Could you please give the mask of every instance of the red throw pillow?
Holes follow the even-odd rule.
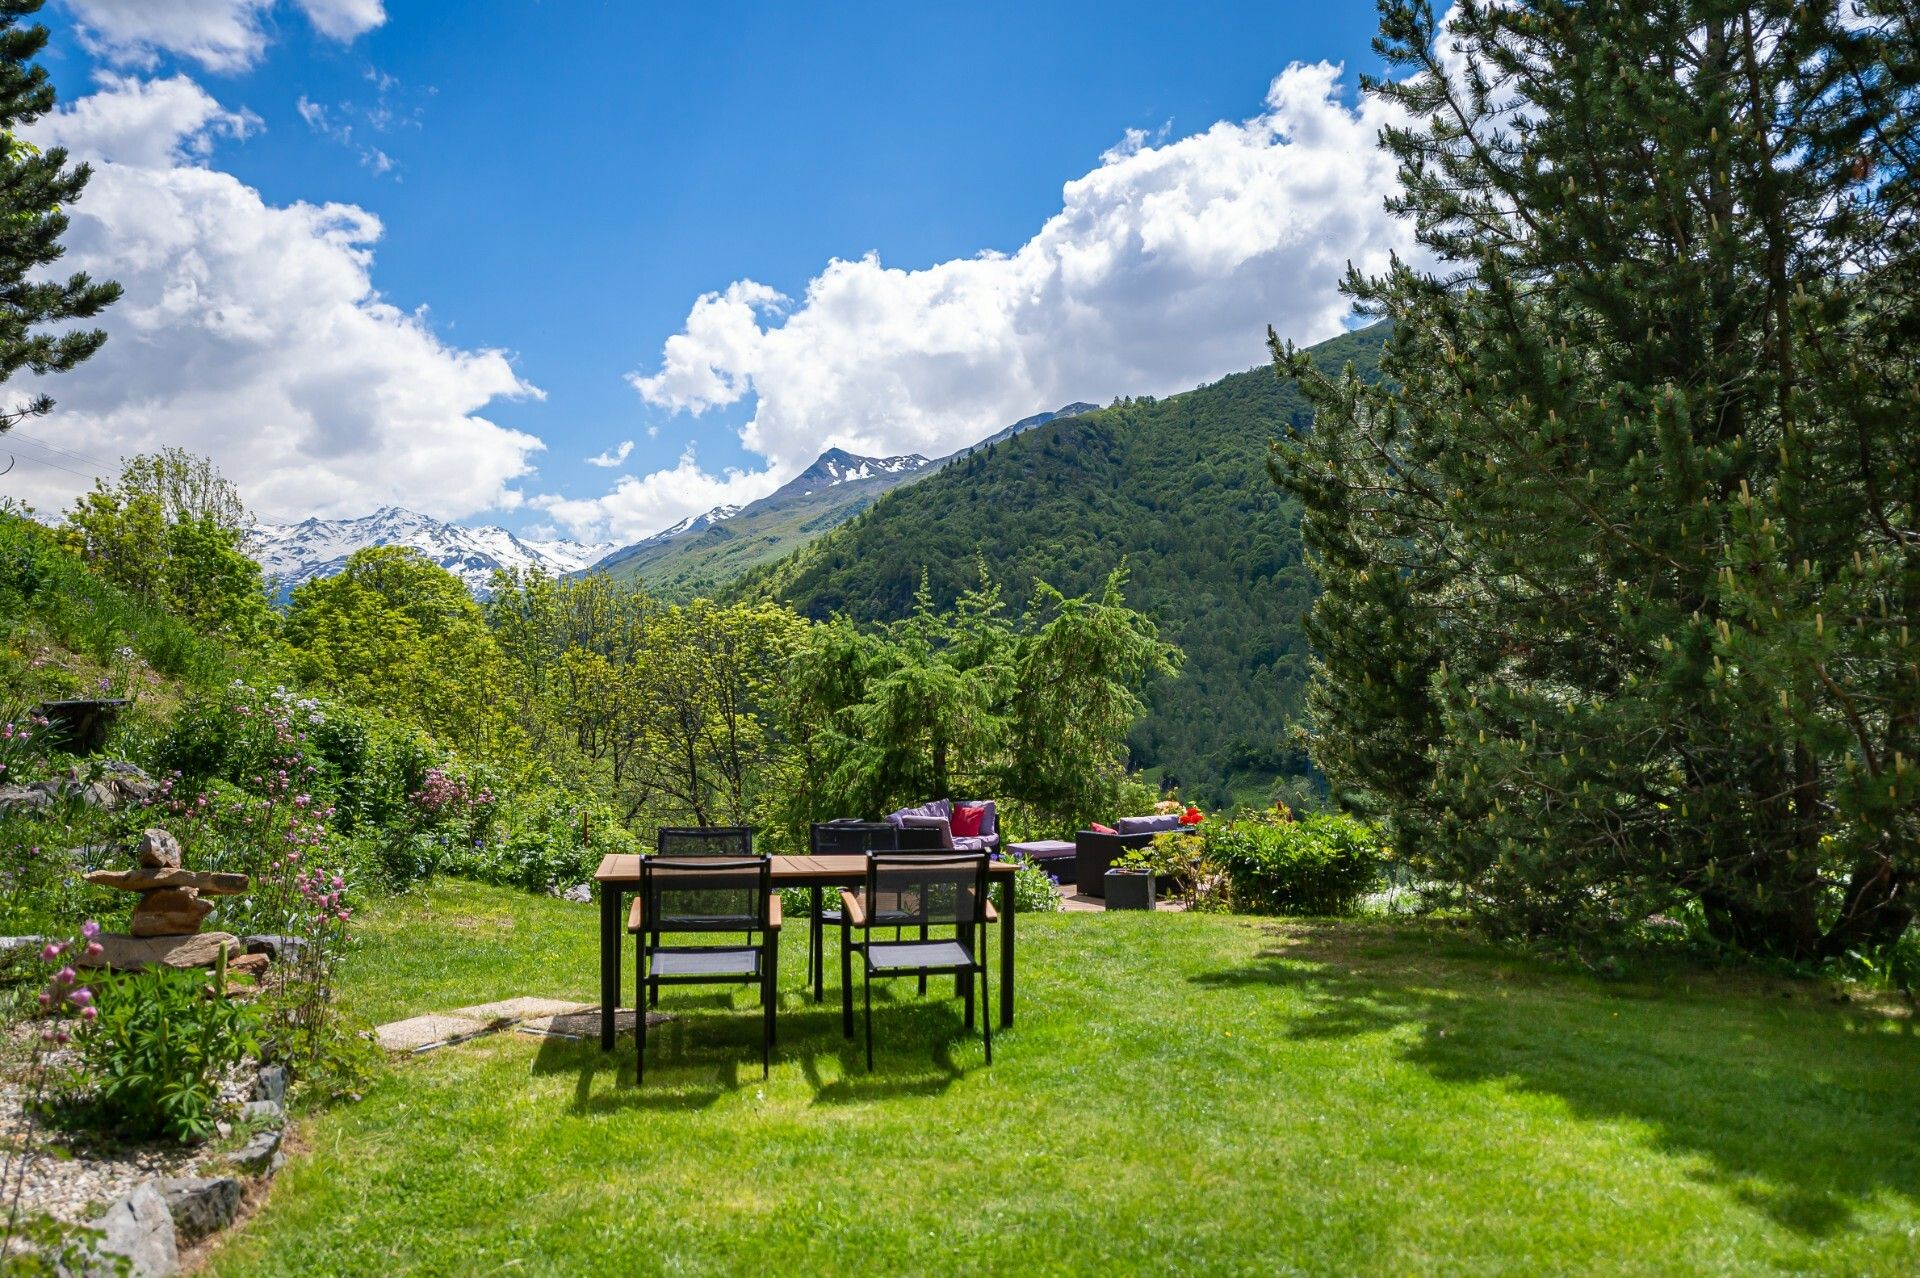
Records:
[[[958,804],[954,806],[950,820],[952,834],[956,837],[980,837],[986,811],[985,804]]]
[[[1089,827],[1092,832],[1110,835],[1117,834],[1117,831],[1113,828],[1097,822],[1093,822]]]

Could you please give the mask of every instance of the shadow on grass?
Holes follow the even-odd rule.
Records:
[[[1920,1204],[1920,1044],[1911,1021],[1891,1021],[1882,1012],[1818,1005],[1812,986],[1698,994],[1674,984],[1603,986],[1546,965],[1522,962],[1417,930],[1304,922],[1266,926],[1275,943],[1244,966],[1191,977],[1200,986],[1222,989],[1268,986],[1289,991],[1308,1008],[1285,1032],[1291,1039],[1329,1041],[1411,1027],[1419,1031],[1401,1054],[1440,1081],[1469,1085],[1498,1080],[1527,1091],[1557,1096],[1582,1118],[1644,1123],[1663,1153],[1705,1156],[1714,1170],[1695,1174],[1799,1234],[1817,1238],[1851,1227],[1860,1204],[1886,1192]]]
[[[635,1043],[632,1032],[621,1032],[612,1051],[602,1051],[597,1041],[543,1039],[531,1067],[534,1075],[576,1074],[572,1112],[595,1113],[650,1109],[691,1111],[707,1108],[729,1093],[760,1085],[760,1009],[721,993],[665,997],[659,1010],[672,1019],[648,1025],[646,1082],[636,1087]],[[826,1002],[814,1004],[810,992],[784,991],[777,1015],[773,1063],[797,1059],[819,1102],[831,1104],[940,1094],[966,1072],[955,1058],[956,1044],[979,1041],[979,1031],[965,1029],[958,1000],[933,991],[923,1000],[914,994],[911,981],[898,994],[877,984],[874,991],[874,1071],[867,1070],[860,1008],[856,1003],[853,1038],[844,1037],[838,991],[829,989]],[[824,1063],[837,1062],[839,1077],[830,1079]]]

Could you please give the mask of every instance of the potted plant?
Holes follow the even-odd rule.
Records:
[[[1140,848],[1117,857],[1104,875],[1105,905],[1108,910],[1154,910],[1156,903],[1156,875],[1150,848]]]

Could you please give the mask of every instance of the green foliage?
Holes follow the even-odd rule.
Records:
[[[257,1017],[247,1004],[208,993],[206,974],[155,967],[143,972],[106,978],[94,986],[98,1017],[77,1036],[81,1086],[65,1116],[134,1139],[161,1137],[186,1142],[206,1139],[218,1119],[220,1075],[256,1049]]]
[[[617,812],[602,802],[580,800],[557,789],[522,798],[510,811],[504,836],[450,848],[441,867],[444,871],[480,882],[538,891],[565,888],[589,881],[603,856],[615,853],[631,854],[640,850],[638,842],[620,823]]]
[[[1174,673],[1178,656],[1145,616],[1125,606],[1121,593],[1125,572],[1116,568],[1098,599],[1067,599],[1042,582],[1019,626],[1005,616],[998,591],[977,564],[978,584],[963,594],[950,612],[939,611],[924,583],[908,618],[866,630],[842,616],[814,626],[784,673],[781,721],[791,748],[779,816],[796,838],[808,821],[881,812],[930,797],[994,796],[1012,801],[1019,821],[1059,829],[1107,812],[1130,783],[1125,768],[1125,734],[1143,708],[1138,691],[1154,677]]]
[[[486,759],[503,757],[518,738],[505,712],[507,667],[477,605],[461,582],[411,547],[382,546],[355,551],[340,574],[308,581],[292,592],[285,630],[301,681],[417,724],[430,734]]]
[[[1394,319],[1383,384],[1319,377],[1300,353],[1278,352],[1318,404],[1314,426],[1277,451],[1276,476],[1307,508],[1305,534],[1324,589],[1308,627],[1322,665],[1312,702],[1316,756],[1348,800],[1392,819],[1404,853],[1503,931],[1561,936],[1605,933],[1696,904],[1721,944],[1801,961],[1885,950],[1910,926],[1920,870],[1920,696],[1911,633],[1920,623],[1920,441],[1912,407],[1920,398],[1920,219],[1907,147],[1920,90],[1911,12],[1871,3],[1851,22],[1838,6],[1691,0],[1650,8],[1541,2],[1459,5],[1443,33],[1425,3],[1385,5],[1381,47],[1395,74],[1368,87],[1411,124],[1384,133],[1406,191],[1394,200],[1438,265],[1346,281],[1359,305]]]
[[[1053,876],[1036,864],[1022,860],[1018,861],[1014,879],[1014,906],[1018,913],[1044,913],[1061,909],[1059,897],[1054,890],[1057,884]]]
[[[1299,821],[1262,817],[1203,825],[1204,859],[1224,875],[1231,907],[1240,912],[1270,914],[1338,915],[1351,912],[1363,897],[1380,886],[1386,854],[1377,832],[1357,818],[1337,813],[1320,813]]]
[[[275,622],[258,565],[240,549],[249,518],[236,490],[206,461],[176,448],[128,460],[116,485],[97,480],[93,491],[77,499],[57,537],[104,579],[188,622],[201,632],[241,644],[257,644],[272,634]]]
[[[1142,693],[1148,710],[1128,731],[1129,767],[1157,770],[1169,785],[1210,806],[1229,806],[1236,785],[1259,791],[1285,768],[1311,773],[1307,760],[1282,748],[1286,728],[1301,714],[1309,661],[1299,622],[1316,590],[1298,545],[1298,506],[1273,492],[1262,471],[1268,441],[1290,421],[1306,421],[1311,405],[1297,387],[1261,368],[1161,401],[1142,400],[1036,427],[879,499],[871,509],[775,567],[742,580],[740,591],[781,599],[818,620],[840,611],[863,623],[910,616],[923,572],[936,608],[951,607],[986,574],[1017,589],[1042,578],[1067,596],[1099,598],[1111,573],[1126,565],[1128,602],[1186,655],[1183,679],[1155,682]],[[1386,332],[1378,327],[1325,342],[1312,352],[1322,367],[1337,369],[1350,360],[1369,377]]]
[[[45,68],[32,62],[47,47],[48,31],[41,25],[21,26],[21,21],[40,10],[43,0],[8,0],[0,6],[0,224],[6,231],[0,238],[0,384],[25,369],[37,375],[70,371],[97,351],[107,338],[104,330],[75,328],[70,321],[92,319],[120,296],[120,286],[110,281],[95,282],[79,272],[60,282],[45,273],[64,253],[59,240],[70,224],[64,209],[79,199],[92,173],[87,164],[68,167],[65,148],[40,149],[19,136],[25,127],[54,109],[55,93]],[[0,433],[28,418],[43,415],[54,407],[51,398],[42,392],[0,414]]]
[[[196,686],[211,686],[231,674],[233,659],[227,651],[163,608],[105,581],[76,556],[61,548],[50,530],[17,513],[0,510],[0,636],[8,643],[8,662],[45,685],[55,672],[30,668],[41,658],[20,653],[49,643],[80,653],[101,666],[112,666],[128,649],[157,673]],[[47,688],[49,692],[78,693],[80,688]]]

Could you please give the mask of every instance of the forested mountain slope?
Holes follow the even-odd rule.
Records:
[[[1014,600],[1023,602],[1036,576],[1071,594],[1095,590],[1123,558],[1131,570],[1128,601],[1149,613],[1188,656],[1184,674],[1151,690],[1151,712],[1133,735],[1134,761],[1209,803],[1263,799],[1272,778],[1304,772],[1308,764],[1281,739],[1300,709],[1308,665],[1300,623],[1314,588],[1301,556],[1297,508],[1276,491],[1265,470],[1268,440],[1310,411],[1298,389],[1263,366],[1167,399],[1132,401],[1033,429],[879,499],[869,510],[792,556],[743,580],[738,590],[782,599],[815,618],[841,610],[861,620],[899,616],[909,607],[923,568],[940,605],[977,579],[976,554]],[[1375,376],[1385,324],[1323,342],[1312,354],[1329,371],[1351,361],[1364,376]]]

